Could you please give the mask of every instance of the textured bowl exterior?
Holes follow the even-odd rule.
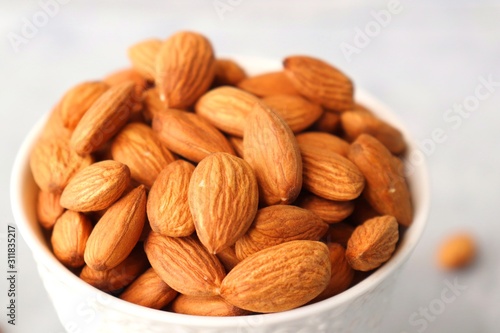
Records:
[[[29,154],[34,143],[38,139],[45,117],[32,129],[19,151],[13,168],[11,180],[11,196],[12,208],[19,230],[32,252],[41,278],[64,328],[69,332],[120,332],[219,333],[291,333],[334,332],[338,333],[357,332],[379,332],[381,322],[392,294],[398,276],[405,263],[416,246],[425,226],[429,207],[428,177],[425,163],[414,165],[408,177],[415,210],[414,222],[405,235],[394,257],[370,276],[352,288],[336,296],[318,303],[280,313],[239,317],[216,318],[183,315],[150,309],[126,302],[95,289],[81,280],[57,261],[50,249],[41,229],[36,220],[35,205],[37,190],[29,168]],[[362,91],[356,91],[356,100],[373,110],[377,115],[401,129],[409,143],[409,153],[417,150],[404,127],[386,107],[368,94]],[[265,59],[238,57],[234,57],[251,73],[255,73],[279,69],[281,64]]]

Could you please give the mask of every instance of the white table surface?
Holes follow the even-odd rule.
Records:
[[[385,318],[383,332],[449,332],[462,333],[499,332],[500,322],[500,225],[498,215],[500,192],[500,87],[498,83],[473,112],[452,121],[444,119],[448,109],[471,99],[482,77],[500,83],[500,2],[492,0],[441,0],[400,0],[401,11],[391,16],[391,20],[348,60],[341,51],[340,45],[353,44],[357,28],[374,27],[371,12],[385,9],[390,1],[308,1],[220,0],[233,8],[219,17],[211,1],[114,1],[64,0],[52,17],[15,50],[9,39],[10,33],[21,34],[24,23],[42,10],[41,4],[51,1],[0,0],[0,189],[1,253],[5,253],[6,223],[14,223],[10,208],[8,190],[11,167],[17,150],[26,134],[39,117],[50,109],[67,89],[78,82],[101,77],[112,70],[127,66],[126,47],[146,37],[165,37],[180,29],[198,30],[209,36],[219,54],[242,54],[280,59],[294,53],[310,54],[329,60],[350,75],[358,85],[364,87],[393,108],[420,143],[431,138],[434,129],[442,128],[448,140],[438,144],[428,156],[428,164],[431,172],[432,208],[425,234],[398,282],[390,310]],[[59,322],[38,277],[31,255],[23,240],[18,238],[18,314],[16,328],[6,324],[5,310],[0,311],[0,332],[64,332],[63,324]],[[435,251],[441,239],[450,233],[463,229],[471,231],[479,241],[480,255],[473,269],[458,273],[445,273],[435,267]],[[456,280],[467,288],[438,315],[429,317],[426,328],[410,321],[411,314],[437,302],[448,281]],[[6,280],[0,277],[0,306],[6,305]],[[0,267],[3,277],[6,258],[1,257]]]

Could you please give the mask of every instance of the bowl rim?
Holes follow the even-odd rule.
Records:
[[[300,319],[326,311],[330,311],[367,293],[382,282],[407,261],[420,240],[426,225],[430,202],[429,178],[425,159],[422,155],[422,162],[414,166],[413,173],[409,176],[410,188],[415,207],[413,223],[407,231],[396,252],[390,260],[358,284],[335,296],[319,302],[283,312],[248,316],[224,317],[209,317],[179,314],[148,308],[124,301],[101,291],[86,283],[59,262],[49,249],[49,245],[39,242],[35,231],[30,227],[29,216],[27,212],[23,207],[25,183],[33,180],[26,177],[30,172],[29,161],[29,155],[48,117],[48,112],[32,127],[23,142],[16,156],[12,169],[10,187],[11,206],[16,223],[22,236],[31,250],[37,264],[41,264],[67,285],[78,290],[83,294],[90,295],[94,293],[106,300],[106,306],[128,315],[141,317],[151,321],[195,327],[231,327],[254,326],[258,323],[267,325],[277,323],[285,322],[291,319]],[[416,144],[411,138],[408,131],[391,109],[363,89],[356,89],[355,96],[356,101],[370,108],[381,118],[396,126],[403,133],[408,145],[408,153],[419,150]],[[280,66],[279,62],[273,61],[266,58],[236,55],[229,56],[242,64],[245,69],[254,74],[275,70]]]

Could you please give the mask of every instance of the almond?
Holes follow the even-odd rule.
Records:
[[[317,148],[309,146],[303,144],[299,144],[301,151],[304,171],[303,176],[303,184],[305,189],[321,197],[329,200],[344,201],[355,199],[360,195],[364,187],[364,178],[359,169],[350,161],[346,158],[330,150]]]
[[[168,109],[161,100],[159,96],[158,90],[156,88],[152,88],[145,91],[142,96],[143,104],[143,116],[146,121],[151,122],[154,118],[156,114],[164,112]]]
[[[121,293],[119,297],[123,300],[143,306],[155,309],[161,309],[167,305],[176,297],[178,293],[167,285],[151,267],[147,271],[142,274]]]
[[[139,115],[142,108],[142,101],[141,99],[142,95],[147,88],[148,87],[148,83],[144,77],[138,72],[132,68],[125,68],[112,73],[105,77],[103,81],[111,86],[116,86],[128,82],[134,83],[134,94],[132,102],[132,110],[131,119],[133,119]]]
[[[230,144],[221,132],[197,114],[178,110],[170,109],[160,114],[157,114],[153,121],[153,129],[170,150],[194,162],[198,162],[213,152],[224,152],[234,154],[234,151]]]
[[[65,266],[76,268],[84,265],[84,253],[87,241],[93,228],[93,226],[91,222],[84,214],[68,210],[57,220],[54,226],[51,238],[51,244],[55,255]]]
[[[462,269],[470,265],[475,259],[477,251],[477,246],[473,237],[469,233],[463,232],[448,236],[442,243],[438,251],[437,260],[440,267],[447,270],[451,270]]]
[[[252,167],[256,175],[259,184],[260,198],[266,205],[281,204],[287,204],[293,202],[301,191],[302,185],[302,161],[298,145],[294,135],[289,126],[273,110],[263,103],[255,104],[253,111],[247,118],[247,122],[245,126],[243,143],[244,147],[244,158]]]
[[[152,231],[145,243],[145,250],[151,265],[164,282],[179,292],[183,294],[195,296],[215,296],[225,275],[224,268],[215,255],[210,254],[198,241],[190,237],[175,238],[161,235]]]
[[[279,115],[280,115],[289,126],[294,133],[299,133],[301,132],[313,124],[323,114],[323,109],[318,105],[310,102],[300,96],[294,95],[274,95],[272,96],[265,97],[261,100],[270,107]]]
[[[323,112],[319,119],[311,126],[311,130],[316,131],[329,133],[333,133],[337,131],[339,129],[340,125],[340,115],[337,113],[325,111],[326,112]]]
[[[213,153],[201,161],[194,171],[190,181],[188,199],[197,234],[201,242],[210,252],[215,254],[234,244],[249,228],[256,214],[259,201],[257,180],[250,165],[242,159],[225,153]]]
[[[326,239],[327,243],[338,243],[345,248],[347,247],[347,243],[351,236],[354,231],[355,227],[347,223],[343,222],[332,224],[329,225],[329,229],[326,235]]]
[[[230,59],[216,59],[215,66],[215,72],[214,85],[219,86],[226,85],[235,86],[247,77],[247,75],[244,69],[234,61]]]
[[[158,88],[161,100],[170,108],[186,108],[190,106],[204,93],[208,90],[214,78],[215,72],[215,62],[213,50],[209,41],[203,36],[197,33],[184,31],[176,33],[163,42],[158,52],[156,60],[155,82]]]
[[[56,137],[38,141],[35,145],[30,155],[30,168],[36,183],[42,191],[49,192],[61,192],[66,186],[71,178],[80,170],[90,165],[94,161],[90,155],[80,156],[70,148],[66,140]]]
[[[300,145],[329,150],[341,155],[347,157],[350,147],[349,143],[342,139],[332,134],[321,132],[305,132],[296,136],[297,141]]]
[[[95,151],[102,147],[108,140],[122,128],[131,116],[134,99],[134,83],[128,81],[117,85],[113,86],[100,96],[85,113],[76,127],[71,137],[71,147],[79,154],[84,155]]]
[[[392,216],[387,215],[376,217],[366,221],[355,229],[347,244],[346,257],[349,263],[353,269],[361,271],[369,271],[378,267],[389,260],[395,250],[396,244],[399,238],[398,225],[397,220]]]
[[[189,236],[194,232],[195,228],[192,216],[189,208],[188,199],[189,182],[195,167],[187,161],[180,160],[172,163],[162,170],[158,176],[149,193],[147,204],[147,213],[150,224],[153,231],[166,236],[177,237]]]
[[[354,201],[355,203],[355,208],[352,214],[348,218],[349,223],[356,226],[361,224],[365,221],[372,218],[381,215],[376,211],[375,211],[371,205],[367,202],[363,195]]]
[[[300,207],[308,210],[312,212],[322,219],[325,222],[330,224],[339,222],[345,219],[353,212],[354,208],[354,203],[351,201],[338,201],[328,200],[320,197],[308,192],[304,192],[299,198],[295,204]]]
[[[228,140],[234,149],[235,152],[238,157],[243,158],[244,158],[244,154],[243,139],[241,138],[230,136],[228,139]]]
[[[227,86],[223,86],[211,90],[202,96],[197,102],[195,107],[196,113],[205,119],[220,130],[242,138],[247,115],[251,113],[255,104],[259,103],[259,99],[253,95],[237,88]]]
[[[58,139],[56,140],[68,141],[71,137],[72,131],[65,127],[62,119],[61,110],[61,103],[58,103],[52,110],[49,114],[49,116],[45,125],[42,130],[40,137],[40,141],[51,140]]]
[[[269,313],[289,310],[307,303],[317,296],[325,289],[329,282],[331,274],[331,267],[328,248],[324,243],[304,240],[297,240],[288,242],[265,249],[247,258],[238,264],[224,279],[220,288],[220,295],[231,304],[240,308],[254,312]]]
[[[293,240],[311,240],[318,241],[327,231],[328,225],[321,220],[317,215],[310,211],[294,206],[278,205],[263,208],[259,210],[252,225],[246,234],[237,241],[235,247],[237,257],[241,260],[257,252],[269,247]]]
[[[60,108],[61,116],[64,126],[70,130],[74,130],[80,120],[87,111],[100,96],[109,89],[109,85],[103,82],[97,81],[92,82],[86,82],[79,84],[68,91],[61,100]]]
[[[56,192],[51,192],[39,191],[37,199],[37,218],[40,224],[46,229],[51,229],[56,221],[64,212],[64,208],[60,204],[60,193]]]
[[[286,94],[293,95],[298,95],[299,93],[283,71],[277,72],[271,72],[258,75],[247,78],[239,82],[237,86],[241,89],[246,91],[254,95],[261,97],[276,95]]]
[[[353,96],[354,89],[351,80],[344,74],[336,68],[325,62],[319,59],[307,56],[290,56],[285,59],[283,63],[285,70],[287,76],[300,94],[304,96],[313,102],[319,104],[328,109],[339,111],[343,111],[352,109],[354,105]]]
[[[158,39],[148,39],[137,43],[128,48],[128,56],[131,62],[134,69],[139,73],[146,79],[150,81],[154,81],[155,72],[156,60],[157,55],[162,44],[162,41]]]
[[[140,238],[145,221],[146,215],[146,191],[144,185],[141,185],[128,193],[122,198],[110,207],[95,226],[88,240],[85,252],[85,261],[88,266],[97,271],[108,270],[117,266],[130,254]]]
[[[138,123],[130,123],[120,131],[114,139],[111,146],[111,152],[113,159],[122,163],[128,166],[133,179],[149,187],[151,187],[156,178],[163,168],[176,159],[172,154],[160,140],[152,129],[144,124]]]
[[[128,186],[130,179],[130,172],[127,166],[119,162],[110,160],[95,163],[81,170],[73,177],[64,190],[61,196],[60,202],[62,206],[68,209],[81,212],[98,211],[109,207],[119,198]]]
[[[190,315],[219,317],[226,316],[240,316],[249,314],[249,312],[238,308],[228,303],[221,296],[190,296],[181,294],[173,301],[171,308],[173,312]]]
[[[226,270],[226,272],[228,272],[234,268],[241,260],[237,258],[234,246],[231,246],[218,253],[217,252],[217,256],[220,261],[223,265]]]
[[[370,135],[365,134],[361,134],[351,146],[349,154],[349,159],[354,162],[366,178],[366,186],[364,195],[369,204],[380,214],[390,215],[394,216],[399,223],[404,226],[408,226],[412,223],[413,210],[410,198],[410,193],[405,178],[399,171],[399,164],[395,162],[389,150],[381,143]]]

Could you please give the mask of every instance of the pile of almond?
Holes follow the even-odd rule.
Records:
[[[32,173],[39,188],[37,210],[39,222],[47,230],[55,257],[82,279],[95,287],[131,302],[153,308],[193,315],[228,316],[284,311],[334,296],[358,282],[391,258],[402,232],[412,223],[412,204],[400,157],[406,148],[402,133],[353,100],[353,83],[346,75],[324,61],[308,56],[290,56],[283,60],[283,69],[251,77],[233,60],[216,58],[210,41],[196,32],[179,32],[165,40],[151,39],[133,45],[128,51],[132,66],[96,81],[82,83],[70,89],[56,106],[32,152],[30,162]]]

